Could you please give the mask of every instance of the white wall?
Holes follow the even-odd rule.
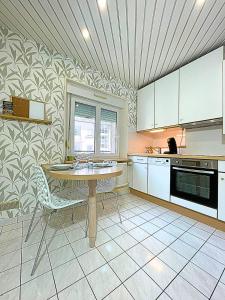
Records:
[[[146,150],[146,148],[144,147],[148,146],[153,145],[153,139],[151,134],[147,132],[136,132],[135,130],[129,129],[128,134],[128,153],[144,153]]]
[[[184,154],[209,155],[225,155],[225,135],[222,134],[222,125],[220,126],[216,126],[194,129],[187,129],[186,132],[186,148],[182,150],[183,155]]]

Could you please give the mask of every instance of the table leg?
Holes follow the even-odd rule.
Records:
[[[89,192],[89,217],[88,215],[89,221],[89,243],[90,247],[95,247],[96,233],[96,192],[97,180],[90,180],[89,182],[88,180]]]

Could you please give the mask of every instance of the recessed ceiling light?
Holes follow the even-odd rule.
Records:
[[[196,4],[199,8],[200,7],[204,4],[205,0],[196,0]]]
[[[98,5],[100,9],[100,10],[104,11],[106,8],[106,0],[98,0]]]
[[[90,35],[89,36],[89,31],[85,28],[83,29],[82,30],[82,34],[85,39],[89,39]]]

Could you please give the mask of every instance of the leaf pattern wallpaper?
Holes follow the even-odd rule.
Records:
[[[0,211],[0,218],[10,218],[21,215],[31,213],[34,207],[36,190],[33,180],[32,165],[52,162],[61,162],[64,158],[64,108],[65,78],[80,81],[90,86],[127,98],[129,110],[129,116],[128,125],[131,129],[136,127],[136,90],[126,84],[105,75],[88,67],[81,65],[78,61],[66,58],[42,45],[18,35],[4,27],[0,27],[0,106],[3,100],[9,100],[10,95],[13,95],[46,102],[47,116],[52,119],[52,125],[41,125],[23,122],[11,121],[0,119],[0,202],[6,202],[15,200],[19,200],[20,205],[19,209],[12,209]]]

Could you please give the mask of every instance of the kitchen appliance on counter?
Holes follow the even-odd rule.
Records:
[[[164,154],[177,154],[177,146],[176,141],[174,137],[171,137],[167,139],[167,140],[169,151],[165,151]]]
[[[218,209],[218,161],[214,160],[208,160],[176,158],[171,158],[171,199],[175,196],[174,200],[178,199],[182,199],[202,205],[209,208]],[[193,208],[189,205],[187,205],[188,208]],[[196,206],[197,208],[200,206]]]

